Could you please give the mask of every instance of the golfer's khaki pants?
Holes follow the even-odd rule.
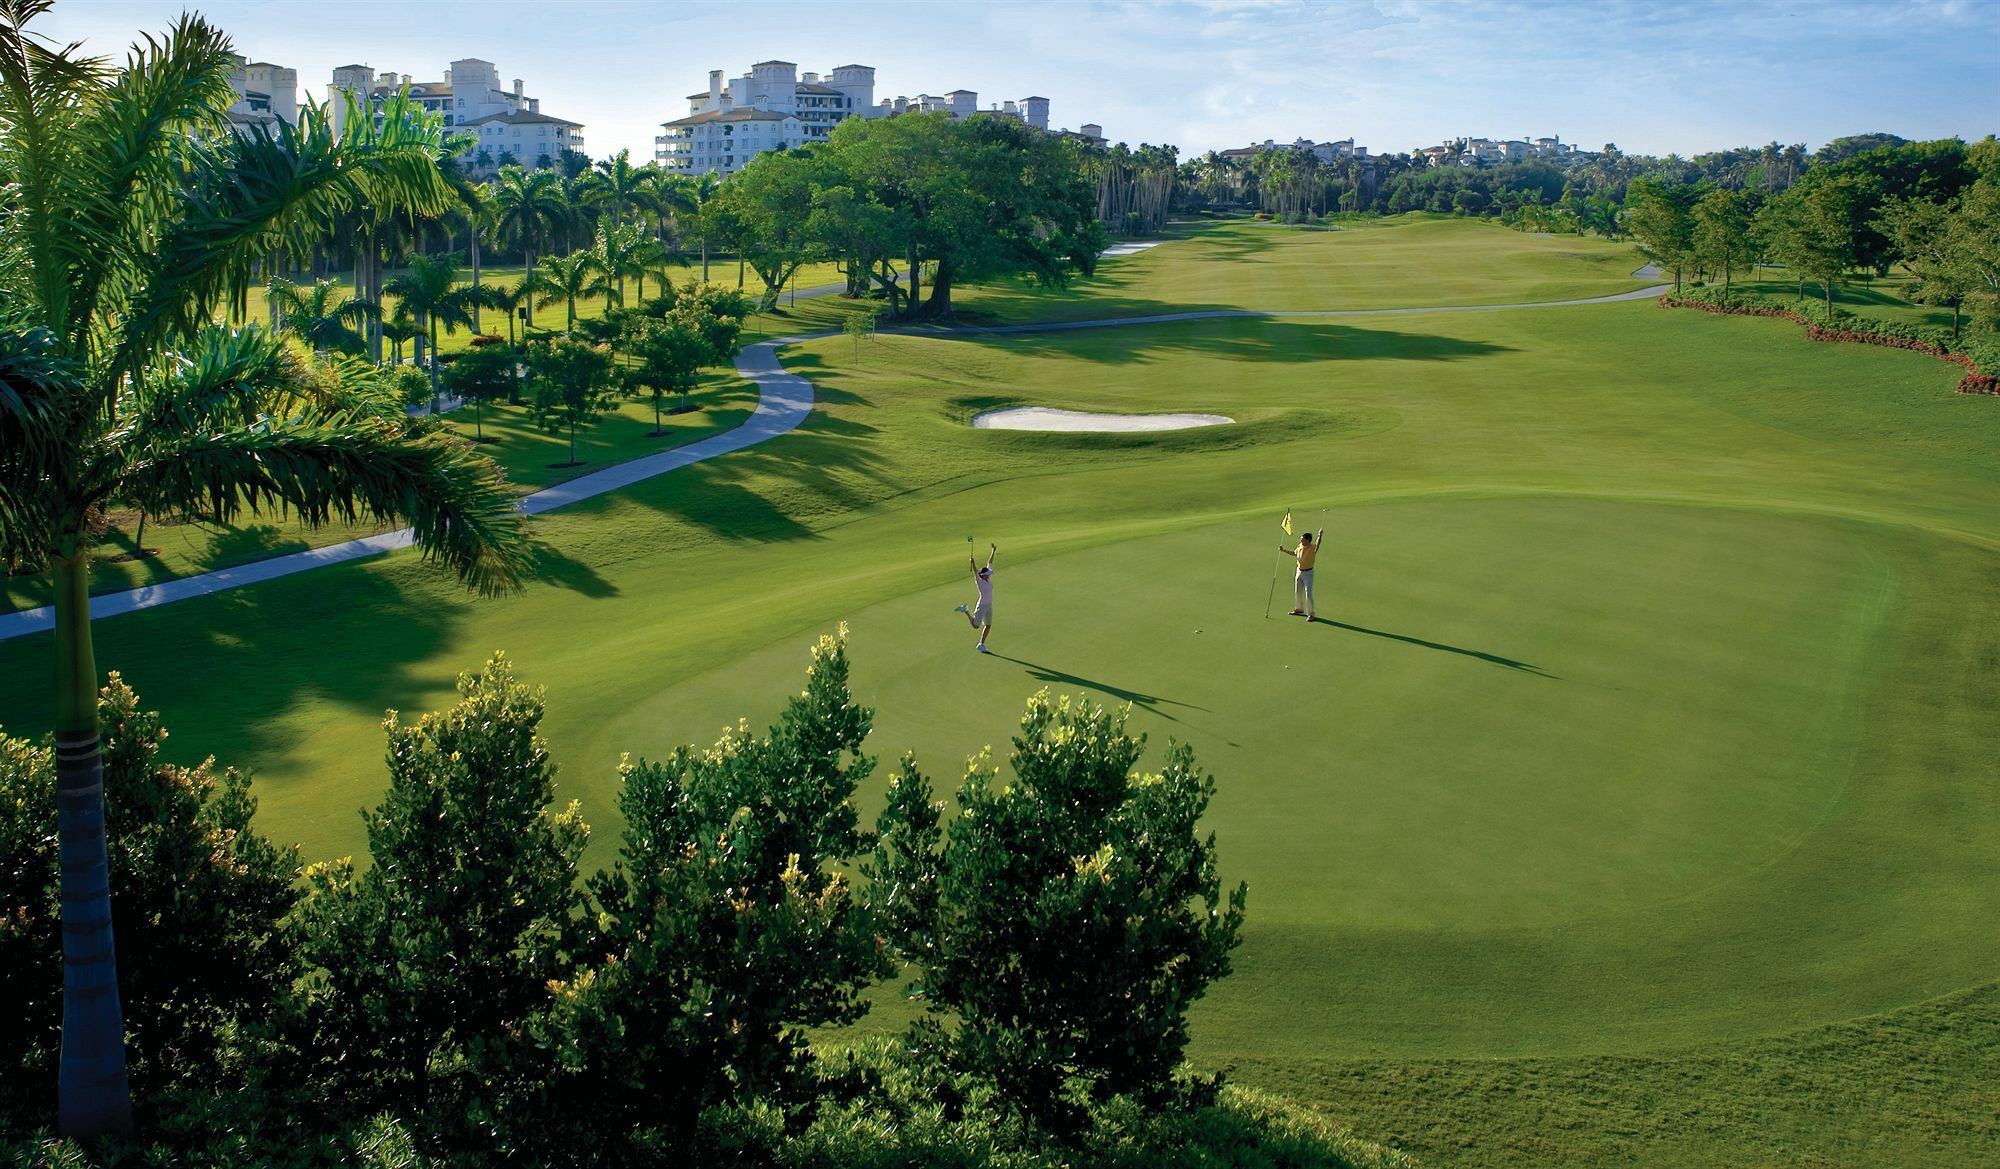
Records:
[[[1315,615],[1313,589],[1314,569],[1301,569],[1296,572],[1295,585],[1295,609],[1302,610],[1310,616]]]

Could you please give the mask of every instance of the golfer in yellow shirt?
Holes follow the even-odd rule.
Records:
[[[1301,533],[1299,546],[1296,550],[1279,545],[1280,551],[1295,558],[1297,562],[1295,582],[1295,606],[1290,615],[1305,615],[1311,620],[1315,620],[1313,585],[1315,560],[1325,532],[1322,527],[1316,539],[1314,532]]]

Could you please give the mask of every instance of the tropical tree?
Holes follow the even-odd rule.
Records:
[[[1712,275],[1718,268],[1723,275],[1724,293],[1726,298],[1732,282],[1734,268],[1749,261],[1755,253],[1750,233],[1751,214],[1746,196],[1740,191],[1716,189],[1704,195],[1692,208],[1691,250],[1693,254]]]
[[[647,200],[646,168],[632,166],[629,149],[621,149],[616,155],[596,162],[592,185],[596,191],[596,200],[608,213],[613,225],[622,225],[629,213],[642,208]]]
[[[530,269],[511,284],[500,286],[489,286],[483,298],[487,305],[506,314],[508,321],[508,334],[510,347],[518,343],[516,335],[516,322],[520,309],[532,306],[533,298],[546,288],[541,272],[537,269]]]
[[[526,270],[531,273],[536,270],[538,256],[548,245],[564,221],[567,213],[558,176],[546,170],[525,171],[516,166],[503,166],[492,196],[495,210],[494,228],[498,236],[523,250]],[[532,302],[528,302],[527,326],[533,327]]]
[[[714,302],[697,294],[682,297],[663,318],[637,317],[628,334],[624,352],[637,362],[620,373],[629,394],[650,399],[657,421],[652,437],[665,435],[661,417],[666,397],[675,393],[685,398],[699,383],[700,369],[731,361],[740,350],[741,318],[719,313]]]
[[[1697,186],[1686,184],[1668,184],[1654,179],[1639,179],[1630,184],[1625,225],[1638,243],[1641,251],[1658,266],[1672,273],[1676,293],[1680,290],[1684,269],[1694,258],[1694,225],[1692,209],[1704,192]]]
[[[475,404],[475,442],[487,442],[483,435],[483,408],[486,401],[513,396],[518,390],[516,375],[517,356],[510,348],[504,349],[495,343],[469,348],[446,366],[441,377],[441,384],[450,395]]]
[[[647,246],[651,243],[637,224],[600,223],[593,244],[587,253],[592,267],[599,277],[599,284],[607,297],[607,309],[625,305],[625,280],[629,275],[643,281],[648,255]]]
[[[957,818],[946,828],[928,782],[907,757],[878,822],[881,844],[868,871],[881,920],[934,1014],[956,1014],[949,1030],[935,1019],[919,1030],[963,1067],[991,1076],[1008,1106],[1061,1126],[1073,1085],[1083,1084],[1094,1094],[1157,1094],[1166,1088],[1189,1042],[1189,1009],[1213,980],[1228,973],[1244,915],[1246,888],[1225,891],[1218,875],[1214,838],[1198,826],[1216,786],[1185,744],[1171,743],[1159,774],[1137,774],[1144,741],[1125,734],[1125,713],[1041,693],[1032,698],[1013,742],[1011,783],[976,758],[956,794]]]
[[[568,466],[578,465],[575,443],[578,430],[595,424],[604,412],[615,405],[617,384],[613,359],[609,348],[566,336],[534,346],[529,362],[530,387],[534,396],[532,407],[537,424],[551,433],[567,431],[570,451]]]
[[[484,288],[482,277],[482,241],[492,230],[496,213],[489,187],[480,183],[465,182],[453,184],[460,203],[454,214],[466,225],[470,270],[470,285],[475,290]],[[491,298],[476,295],[471,300],[471,329],[475,334],[481,331],[480,311]]]
[[[538,270],[540,290],[534,303],[536,307],[547,307],[561,299],[567,306],[567,330],[574,330],[576,323],[576,301],[592,293],[594,287],[602,287],[596,258],[589,252],[579,252],[566,256],[552,256],[544,258]]]
[[[1854,222],[1857,202],[1864,196],[1864,181],[1849,174],[1801,182],[1769,202],[1760,218],[1774,258],[1792,269],[1799,281],[1812,280],[1821,284],[1829,319],[1835,314],[1834,291],[1856,261]]]
[[[368,345],[365,325],[380,318],[380,309],[370,302],[348,296],[331,280],[318,280],[307,288],[279,278],[269,284],[268,293],[273,311],[273,325],[298,337],[321,355],[334,351],[356,355],[364,353]]]
[[[478,285],[460,285],[455,258],[414,256],[403,274],[384,284],[384,293],[398,299],[398,311],[412,317],[418,326],[416,359],[428,369],[434,392],[437,387],[438,370],[435,356],[440,328],[454,334],[459,326],[472,327],[474,309],[483,295]]]
[[[404,346],[414,341],[422,335],[422,330],[414,320],[399,308],[389,319],[377,321],[375,334],[390,345],[390,359],[392,364],[401,365]]]
[[[0,0],[0,305],[0,562],[41,567],[53,577],[56,760],[64,981],[58,1120],[65,1133],[88,1134],[129,1128],[130,1104],[107,872],[97,668],[89,618],[89,578],[101,507],[114,497],[139,501],[151,511],[202,512],[221,519],[280,504],[311,526],[370,515],[409,521],[419,546],[480,587],[512,583],[525,546],[520,517],[490,462],[433,428],[304,406],[273,414],[262,406],[292,378],[300,360],[274,332],[209,324],[260,261],[323,236],[341,209],[388,202],[441,211],[450,195],[437,166],[447,150],[440,121],[400,97],[385,102],[382,119],[352,116],[336,135],[323,107],[308,103],[294,126],[231,132],[231,41],[195,15],[134,46],[121,66],[45,43],[24,27],[49,9],[49,0]]]
[[[706,284],[710,280],[709,239],[703,215],[706,205],[721,188],[721,181],[714,173],[705,173],[698,176],[674,176],[676,181],[672,198],[676,221],[684,213],[688,218],[688,222],[694,225],[699,238],[702,267],[702,281]]]

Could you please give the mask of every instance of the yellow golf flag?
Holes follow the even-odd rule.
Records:
[[[1281,526],[1284,532],[1288,537],[1293,534],[1292,519],[1288,509],[1281,520]]]

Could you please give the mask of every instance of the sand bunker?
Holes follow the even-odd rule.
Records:
[[[1124,432],[1174,430],[1233,423],[1233,418],[1208,414],[1168,414],[1134,415],[1094,413],[1058,409],[1020,407],[983,412],[972,419],[975,428],[1045,431],[1084,432]]]

